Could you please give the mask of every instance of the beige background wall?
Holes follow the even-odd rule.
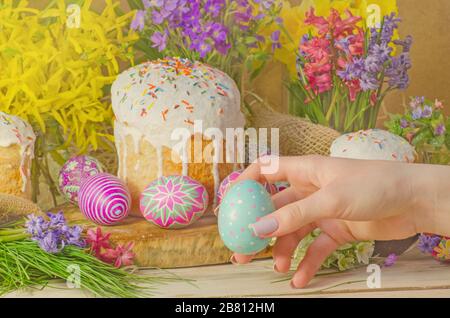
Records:
[[[398,0],[399,12],[403,20],[400,31],[401,36],[412,35],[414,39],[414,44],[412,50],[412,57],[413,67],[411,71],[411,85],[406,91],[394,93],[387,98],[385,104],[385,111],[400,112],[409,96],[424,95],[431,99],[438,98],[443,100],[449,106],[447,111],[450,115],[450,0]],[[267,70],[255,83],[257,91],[280,110],[286,110],[287,95],[282,84],[283,75],[280,65],[270,65]],[[102,6],[105,0],[94,0],[94,6]],[[127,0],[121,0],[123,9],[127,8]],[[381,114],[379,124],[386,118],[386,114]],[[31,3],[39,4],[44,1],[31,0]],[[302,0],[290,0],[294,3],[298,3]]]

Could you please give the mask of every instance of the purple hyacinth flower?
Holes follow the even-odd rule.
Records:
[[[52,231],[48,231],[43,238],[39,239],[37,239],[39,246],[45,251],[52,254],[57,253],[61,250],[58,247],[58,236]]]
[[[446,130],[446,129],[445,125],[441,123],[442,124],[438,124],[435,129],[435,133],[434,131],[435,136],[441,136],[445,134]]]
[[[80,247],[84,247],[86,246],[86,242],[82,239],[81,234],[82,236],[82,228],[79,226],[75,226],[73,227],[68,227],[63,236],[64,236],[63,240],[65,244],[70,245],[72,245]]]
[[[389,254],[385,259],[384,262],[384,266],[388,267],[392,266],[396,263],[397,259],[397,255],[394,253]]]
[[[162,33],[160,32],[156,32],[152,34],[151,38],[150,38],[153,44],[152,45],[153,48],[157,48],[159,52],[163,51],[166,47],[167,41],[167,34],[166,32]]]
[[[364,60],[365,68],[366,70],[372,73],[377,73],[381,71],[382,64],[379,58],[375,55],[370,55]]]
[[[372,75],[368,73],[363,73],[361,76],[360,81],[360,85],[363,91],[374,90],[378,89],[379,85],[377,78]]]
[[[62,211],[60,211],[56,214],[48,212],[47,215],[49,219],[49,227],[58,227],[63,226],[66,222],[66,220]]]
[[[144,29],[145,25],[145,11],[143,10],[138,10],[136,13],[134,18],[131,23],[130,28],[133,30],[137,30],[141,31]]]
[[[386,44],[375,44],[372,48],[371,46],[370,51],[371,55],[373,55],[378,59],[380,63],[385,63],[389,58],[392,51],[392,48]]]
[[[398,39],[393,41],[393,43],[397,45],[402,46],[403,52],[407,53],[408,51],[409,53],[413,42],[413,40],[412,36],[408,35],[409,36],[406,36],[404,40],[400,40]]]
[[[417,245],[420,251],[425,254],[429,254],[433,252],[434,248],[440,243],[441,239],[441,237],[434,235],[421,234],[418,241],[418,245]]]
[[[37,237],[41,237],[44,232],[48,229],[48,222],[41,216],[37,216],[33,214],[32,214],[27,217],[26,226],[27,230],[26,231],[33,236]]]

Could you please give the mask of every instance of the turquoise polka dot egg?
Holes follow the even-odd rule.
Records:
[[[275,210],[271,197],[263,185],[253,180],[243,180],[232,185],[227,191],[221,202],[218,217],[218,227],[221,238],[225,245],[232,251],[240,254],[249,255],[257,253],[267,247],[270,243],[270,239],[261,239],[255,236],[252,230],[249,226],[258,221],[256,220],[271,213]]]

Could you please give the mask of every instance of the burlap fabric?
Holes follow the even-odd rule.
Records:
[[[324,155],[329,155],[330,147],[332,143],[340,134],[340,133],[330,128],[312,123],[306,119],[290,115],[277,112],[273,110],[257,97],[254,96],[246,98],[247,122],[250,127],[259,128],[279,128],[279,156],[294,156],[315,154]]]
[[[5,223],[14,221],[33,213],[36,214],[40,214],[42,213],[39,207],[31,201],[12,195],[4,194],[0,194],[0,225]]]

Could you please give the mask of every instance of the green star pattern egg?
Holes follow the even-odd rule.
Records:
[[[226,246],[231,250],[236,253],[248,255],[256,253],[262,250],[268,246],[270,239],[262,239],[255,237],[252,230],[249,226],[254,223],[260,218],[271,213],[275,210],[270,194],[266,190],[260,183],[252,180],[243,180],[233,185],[226,193],[220,205],[218,220],[218,226],[221,238]]]

